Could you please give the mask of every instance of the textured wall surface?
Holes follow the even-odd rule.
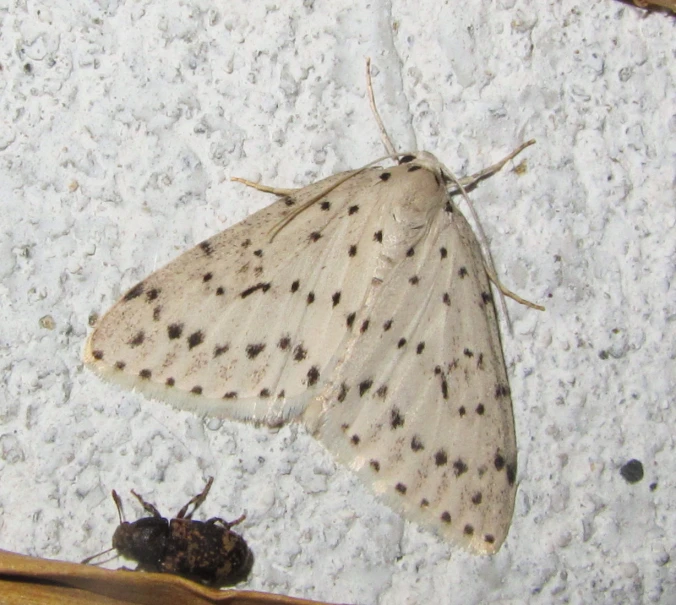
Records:
[[[132,487],[172,515],[214,475],[216,481],[202,514],[230,518],[249,514],[241,528],[257,558],[247,587],[345,603],[664,603],[676,601],[675,373],[676,339],[674,157],[674,18],[666,13],[649,13],[620,2],[502,0],[465,3],[418,0],[246,2],[205,0],[28,2],[12,0],[0,8],[0,548],[75,562],[108,546],[118,519],[109,490],[124,492],[128,518],[141,513],[127,496]],[[514,332],[503,331],[519,445],[518,495],[511,533],[498,555],[478,558],[445,543],[381,504],[302,429],[291,425],[275,431],[185,413],[103,382],[82,366],[81,353],[93,317],[106,311],[127,288],[189,247],[271,202],[270,197],[228,181],[236,175],[283,187],[301,186],[383,155],[365,96],[364,56],[373,57],[374,85],[385,122],[400,149],[429,149],[460,175],[481,169],[530,137],[538,142],[523,155],[525,172],[507,168],[472,193],[503,282],[548,309],[543,314],[507,301]],[[643,462],[643,479],[630,485],[619,471],[633,457]]]

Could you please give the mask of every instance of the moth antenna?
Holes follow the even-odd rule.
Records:
[[[382,142],[387,152],[388,156],[394,156],[398,154],[388,134],[382,121],[376,105],[371,76],[371,61],[370,57],[366,57],[366,81],[367,89],[371,110],[379,130]]]

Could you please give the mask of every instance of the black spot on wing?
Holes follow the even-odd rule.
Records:
[[[291,285],[290,291],[293,293],[295,293],[299,288],[300,283],[299,280],[294,280]]]
[[[307,375],[308,383],[307,381],[308,386],[312,386],[316,384],[319,379],[320,375],[319,370],[317,366],[312,366],[308,371]]]
[[[264,350],[266,345],[263,343],[258,343],[252,344],[247,345],[246,350],[246,354],[249,359],[254,359]]]
[[[462,459],[458,458],[457,460],[453,462],[454,473],[457,478],[468,471],[468,467],[466,463]]]
[[[199,244],[200,249],[201,249],[206,256],[210,256],[213,252],[213,248],[208,239]]]
[[[167,326],[167,331],[169,339],[177,339],[181,337],[183,331],[183,327],[184,327],[182,323],[174,323]]]
[[[140,296],[144,291],[144,283],[140,282],[128,291],[123,298],[124,301],[130,301]]]
[[[371,387],[373,383],[372,379],[367,379],[362,381],[359,385],[359,390],[360,396],[363,396]]]
[[[144,342],[145,338],[145,334],[143,330],[137,332],[134,336],[128,343],[132,348],[139,346]]]
[[[389,172],[382,172],[379,177],[382,181],[386,181],[391,177],[391,173]]]
[[[420,451],[424,449],[424,446],[419,436],[418,435],[414,435],[411,440],[411,441],[410,445],[412,450],[416,452]]]
[[[197,346],[201,344],[204,340],[204,335],[202,331],[198,330],[192,334],[188,337],[188,341],[189,349],[192,349]]]
[[[401,413],[399,409],[395,407],[393,407],[390,412],[390,426],[393,430],[404,426],[405,422],[404,417]]]
[[[226,353],[229,349],[229,346],[230,345],[226,344],[221,346],[219,345],[215,346],[213,356],[215,358]]]
[[[265,283],[260,282],[253,286],[248,288],[240,293],[241,298],[246,298],[255,292],[259,290],[265,293],[270,289],[271,285],[269,282]]]
[[[497,384],[495,390],[495,397],[499,399],[500,398],[508,397],[510,394],[510,389],[508,385],[504,384]]]

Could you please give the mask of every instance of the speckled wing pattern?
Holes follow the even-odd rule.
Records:
[[[493,553],[500,547],[509,529],[515,497],[516,449],[510,395],[491,292],[477,240],[467,222],[448,196],[442,166],[428,153],[391,168],[371,168],[336,175],[294,192],[190,250],[127,292],[99,323],[87,343],[85,359],[98,373],[185,408],[273,425],[294,418],[306,424],[338,459],[352,468],[397,511],[477,553]]]

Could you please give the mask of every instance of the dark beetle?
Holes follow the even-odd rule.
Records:
[[[154,505],[147,502],[136,492],[131,492],[151,516],[132,522],[123,521],[121,498],[113,489],[112,495],[118,510],[120,524],[114,532],[112,543],[120,555],[138,562],[137,570],[152,572],[172,573],[214,587],[233,585],[247,577],[253,564],[253,556],[244,539],[229,529],[245,520],[245,514],[231,523],[215,517],[204,522],[191,520],[195,510],[205,501],[214,479],[210,476],[203,491],[188,502],[179,512],[176,518],[169,520],[163,517]],[[90,557],[82,562],[87,563],[95,557]],[[192,505],[192,511],[187,513]]]

